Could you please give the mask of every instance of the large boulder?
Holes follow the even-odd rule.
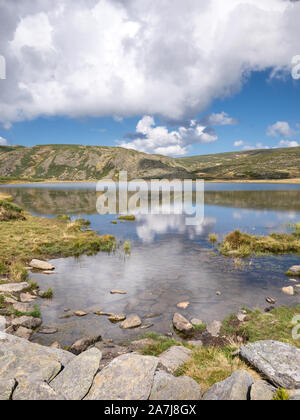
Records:
[[[250,389],[254,382],[253,378],[247,371],[241,370],[236,372],[230,377],[222,382],[216,384],[209,389],[203,396],[203,400],[227,400],[234,401],[232,400],[240,401],[244,401],[249,400],[250,396]]]
[[[255,382],[251,388],[251,392],[250,394],[251,400],[256,401],[269,401],[273,399],[274,395],[276,392],[276,388],[267,382],[263,380],[259,380]]]
[[[101,341],[102,338],[101,335],[97,335],[99,336],[87,336],[83,337],[78,340],[71,346],[70,350],[73,354],[78,355],[83,352],[85,351],[91,346],[97,343],[97,342]]]
[[[300,349],[281,342],[273,341],[260,341],[241,348],[240,353],[241,358],[243,359],[261,373],[273,384],[278,387],[289,389],[300,389]]]
[[[62,350],[53,349],[29,342],[21,338],[10,335],[0,332],[0,376],[1,380],[7,380],[15,378],[18,382],[30,378],[30,381],[39,381],[50,382],[75,356]]]
[[[16,382],[14,378],[10,379],[4,379],[0,378],[0,401],[5,401],[10,400],[14,389],[16,385]]]
[[[17,302],[13,304],[14,311],[15,310],[22,313],[32,313],[34,310],[34,305],[31,303],[27,303]]]
[[[81,400],[86,396],[92,385],[95,376],[99,368],[102,355],[100,350],[93,348],[83,353],[82,353],[70,362],[62,372],[52,381],[50,385],[56,393],[64,396],[68,400]]]
[[[65,398],[54,391],[47,383],[40,381],[36,381],[30,382],[32,381],[22,380],[18,385],[12,396],[12,400],[38,401],[59,400],[64,400]]]
[[[176,330],[180,331],[178,332],[188,333],[192,331],[193,330],[193,326],[185,317],[178,313],[175,313],[173,319],[173,324]]]
[[[33,259],[29,264],[29,266],[35,269],[41,270],[44,271],[51,271],[55,269],[55,267],[51,264],[47,262],[35,259]]]
[[[12,320],[11,325],[12,327],[16,328],[21,327],[33,330],[39,327],[42,323],[41,319],[29,316],[21,316],[23,317],[16,318]]]
[[[15,293],[21,292],[29,287],[29,283],[25,282],[21,282],[23,283],[16,283],[0,284],[0,293],[12,293],[17,292]]]
[[[168,372],[173,373],[181,366],[189,360],[192,354],[191,350],[185,347],[181,346],[174,346],[163,352],[159,357],[159,362]]]
[[[158,364],[158,358],[150,356],[144,356],[132,353],[133,354],[125,354],[116,358],[108,365],[95,377],[93,385],[90,391],[85,399],[90,400],[148,400],[152,387],[154,376],[154,374]]]
[[[183,376],[177,378],[172,375],[162,371],[158,371],[155,375],[152,390],[149,399],[152,400],[171,400],[175,401],[186,400],[201,400],[201,388],[199,384],[191,378]]]

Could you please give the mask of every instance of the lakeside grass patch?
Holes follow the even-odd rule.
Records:
[[[12,218],[4,221],[0,219],[0,227],[1,231],[0,242],[0,275],[8,274],[12,281],[24,281],[27,277],[27,272],[25,266],[32,259],[46,259],[61,258],[73,256],[79,256],[83,254],[92,255],[96,254],[101,251],[105,252],[109,252],[115,249],[116,245],[115,237],[111,235],[98,236],[97,233],[87,229],[89,222],[82,219],[71,222],[69,217],[58,217],[54,219],[41,218],[33,216],[20,209],[20,213],[25,217],[21,219]],[[0,212],[3,207],[0,201]],[[5,202],[5,206],[12,203]]]
[[[248,257],[251,255],[259,255],[257,256],[267,255],[300,254],[300,230],[297,229],[290,234],[284,233],[282,234],[274,233],[268,236],[252,236],[246,233],[243,233],[238,230],[235,231],[226,236],[220,247],[220,252],[225,256],[244,257]]]
[[[136,219],[137,218],[133,215],[126,215],[118,217],[118,220],[125,221],[135,221]]]

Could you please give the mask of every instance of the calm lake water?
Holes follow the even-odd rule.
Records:
[[[244,265],[236,267],[233,260],[215,254],[208,239],[209,233],[217,233],[220,238],[235,229],[255,234],[265,234],[288,231],[288,223],[300,222],[300,185],[258,184],[205,184],[205,219],[203,225],[197,227],[185,226],[185,215],[138,215],[135,222],[110,224],[117,217],[112,215],[99,216],[96,211],[96,193],[94,184],[50,184],[6,186],[0,189],[13,195],[17,203],[33,214],[44,217],[53,217],[59,214],[70,214],[72,218],[83,217],[91,221],[91,228],[102,234],[114,234],[119,240],[130,240],[132,248],[131,255],[126,257],[121,250],[109,255],[103,253],[90,257],[61,259],[52,261],[56,268],[55,275],[31,274],[31,281],[37,281],[42,289],[53,288],[54,296],[52,301],[39,300],[44,325],[58,327],[60,332],[51,336],[36,335],[35,340],[48,345],[57,340],[64,345],[70,345],[83,334],[101,334],[105,338],[111,338],[122,341],[139,335],[147,331],[166,333],[172,331],[171,322],[174,312],[178,311],[188,318],[197,317],[206,322],[223,318],[243,306],[266,308],[265,296],[272,296],[278,300],[278,304],[293,305],[300,303],[300,295],[293,297],[285,296],[281,291],[282,287],[291,284],[285,273],[290,266],[299,263],[299,257],[293,256],[254,258],[245,261]],[[143,323],[155,325],[148,330],[123,330],[117,325],[111,324],[106,317],[100,317],[92,313],[98,310],[129,315],[135,313],[142,318],[152,312],[160,315]],[[88,316],[81,318],[58,319],[65,314],[65,308],[90,312]],[[175,306],[181,301],[190,301],[190,306],[185,310],[180,310]],[[126,295],[110,295],[110,289],[120,289],[128,291]],[[221,291],[223,296],[216,296],[216,291]]]

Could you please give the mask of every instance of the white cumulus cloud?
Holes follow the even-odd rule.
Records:
[[[277,137],[282,136],[287,138],[292,136],[293,135],[293,131],[288,122],[281,121],[279,121],[274,124],[274,125],[269,126],[267,130],[267,135]]]
[[[4,138],[0,136],[0,145],[7,145],[8,143],[8,141]]]
[[[280,141],[278,146],[281,147],[299,147],[300,145],[297,141],[282,140]]]

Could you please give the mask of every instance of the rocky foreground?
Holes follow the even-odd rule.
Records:
[[[259,372],[265,380],[255,380],[249,372],[243,370],[237,371],[230,377],[224,381],[216,384],[203,394],[200,385],[191,378],[183,376],[177,378],[173,375],[180,366],[188,360],[192,351],[182,346],[173,346],[158,357],[144,356],[137,352],[143,340],[137,341],[130,347],[118,349],[110,360],[105,359],[105,344],[100,341],[78,355],[59,349],[45,347],[5,333],[0,333],[0,400],[202,400],[272,400],[278,388],[287,388],[291,400],[300,400],[300,349],[275,341],[263,341],[247,345],[241,348],[238,356]],[[77,345],[80,353],[80,346],[88,344],[82,342]]]

